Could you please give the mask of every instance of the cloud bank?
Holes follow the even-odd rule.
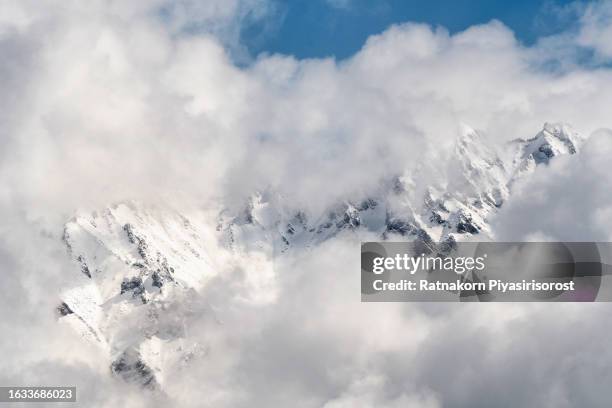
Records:
[[[200,201],[212,199],[235,200],[268,186],[300,202],[324,208],[337,199],[371,190],[383,177],[399,173],[426,149],[440,149],[457,135],[461,122],[481,130],[500,141],[534,135],[545,121],[565,121],[585,135],[607,125],[611,76],[608,68],[582,68],[555,47],[546,48],[546,41],[532,47],[523,47],[506,27],[496,21],[451,36],[445,29],[407,23],[370,38],[359,53],[347,60],[298,60],[283,55],[258,56],[245,67],[236,66],[224,45],[229,40],[220,33],[235,30],[244,15],[265,15],[266,5],[257,1],[196,3],[186,2],[123,3],[101,1],[87,7],[74,4],[7,2],[1,27],[1,49],[6,58],[1,75],[3,92],[9,96],[2,111],[2,202],[21,201],[20,206],[36,213],[50,207],[68,213],[76,206],[97,207],[115,200],[181,194],[198,197]],[[606,52],[584,38],[604,38],[607,31],[598,18],[606,13],[590,7],[584,14],[582,28],[566,47],[589,46],[602,55]],[[564,70],[547,70],[543,60],[563,59]]]

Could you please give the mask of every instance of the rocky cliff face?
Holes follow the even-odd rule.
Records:
[[[111,371],[123,379],[152,388],[158,387],[164,365],[180,364],[186,357],[198,352],[198,344],[186,347],[180,341],[188,324],[190,309],[197,296],[197,291],[215,274],[202,238],[187,218],[171,210],[148,207],[134,203],[113,205],[93,214],[79,215],[65,225],[63,240],[78,270],[74,286],[61,295],[63,302],[58,308],[62,321],[71,325],[86,338],[99,345],[109,356]],[[164,355],[160,354],[163,347]]]
[[[559,155],[577,153],[582,139],[567,126],[547,124],[534,138],[514,140],[503,146],[491,146],[476,130],[464,128],[453,149],[435,163],[427,158],[412,170],[382,182],[379,189],[360,199],[340,202],[322,214],[310,214],[302,208],[290,208],[281,196],[270,191],[254,193],[239,213],[221,212],[213,229],[204,219],[190,219],[177,211],[135,203],[121,203],[90,214],[79,214],[65,225],[63,240],[75,266],[75,284],[63,293],[57,309],[60,320],[72,326],[85,338],[99,345],[108,358],[110,370],[121,379],[152,389],[163,387],[164,373],[169,369],[203,356],[206,344],[185,344],[183,340],[196,306],[202,302],[199,292],[218,271],[209,254],[213,251],[226,251],[237,259],[248,257],[253,252],[268,259],[315,246],[340,234],[367,231],[384,240],[419,240],[432,248],[439,244],[452,245],[455,241],[476,235],[486,239],[495,238],[488,222],[512,193],[513,184]]]

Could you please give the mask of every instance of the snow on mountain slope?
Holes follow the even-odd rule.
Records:
[[[580,145],[585,141],[582,137],[572,130],[570,126],[562,124],[554,124],[546,123],[543,129],[534,137],[530,139],[516,139],[510,142],[507,149],[512,155],[510,158],[513,171],[511,179],[509,181],[509,186],[518,179],[534,171],[535,167],[540,164],[546,164],[553,158],[560,155],[573,154],[578,153]]]
[[[490,145],[489,140],[475,130],[464,126],[452,150],[436,157],[425,157],[424,162],[392,180],[383,181],[380,188],[358,201],[346,201],[338,204],[322,215],[309,214],[301,209],[283,209],[282,198],[269,193],[252,195],[241,215],[232,217],[227,214],[220,217],[217,229],[222,232],[227,245],[242,249],[265,242],[273,247],[268,250],[281,253],[293,246],[311,246],[328,239],[345,230],[366,230],[377,233],[384,239],[420,239],[426,242],[452,242],[466,236],[478,234],[492,237],[488,220],[503,204],[509,195],[512,184],[535,170],[535,166],[548,163],[549,158],[559,155],[576,153],[581,140],[567,125],[548,125],[532,139],[516,139],[500,149]]]
[[[78,215],[65,225],[64,242],[76,266],[74,285],[62,294],[58,312],[62,321],[74,327],[82,336],[99,345],[108,358],[111,371],[123,380],[151,388],[160,388],[169,370],[205,354],[206,344],[185,344],[183,340],[194,308],[207,309],[198,293],[220,271],[209,255],[243,272],[245,302],[273,302],[275,297],[274,275],[271,260],[289,251],[311,248],[340,234],[365,232],[379,236],[381,240],[418,240],[433,251],[473,236],[493,237],[488,221],[511,195],[513,183],[519,178],[526,177],[539,165],[546,165],[554,156],[577,153],[582,139],[566,125],[546,124],[541,132],[531,139],[516,139],[498,149],[477,131],[464,126],[451,152],[436,152],[439,156],[425,156],[421,164],[407,166],[411,169],[391,179],[382,181],[379,188],[358,200],[347,200],[336,204],[322,214],[313,214],[302,208],[291,208],[283,197],[271,191],[253,193],[240,212],[221,211],[214,226],[205,218],[194,220],[174,210],[133,203],[122,203],[91,214]]]
[[[172,210],[151,208],[133,203],[122,203],[88,215],[79,215],[65,225],[63,239],[70,255],[78,265],[80,272],[73,288],[67,289],[62,295],[63,304],[58,309],[64,320],[110,355],[112,370],[123,378],[154,388],[160,378],[160,366],[153,358],[159,342],[170,342],[181,338],[189,305],[197,296],[197,291],[217,272],[208,256],[203,239],[187,218]],[[183,350],[169,360],[175,363],[194,350]]]

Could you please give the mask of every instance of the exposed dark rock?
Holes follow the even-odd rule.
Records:
[[[152,285],[159,288],[162,288],[164,284],[164,279],[160,274],[158,271],[154,271],[151,277],[152,279]]]
[[[160,267],[153,272],[151,276],[153,286],[160,288],[167,282],[174,282],[173,274],[175,269],[169,265],[167,259],[160,254],[159,253],[157,261]]]
[[[169,279],[173,281],[172,274],[174,274],[174,268],[168,264],[167,258],[163,257],[164,256],[159,253],[158,254],[157,263],[159,264],[161,268],[160,272],[163,272],[164,276],[165,276]]]
[[[79,263],[81,267],[81,272],[87,276],[89,278],[93,277],[92,276],[88,266],[85,259],[82,255],[77,256],[77,260]]]
[[[342,222],[337,227],[341,228],[345,226],[349,226],[353,228],[360,226],[361,222],[360,218],[358,215],[354,214],[345,213],[343,217]]]
[[[130,383],[139,385],[152,390],[157,388],[158,385],[154,373],[142,360],[140,355],[137,351],[129,349],[124,352],[115,360],[111,364],[111,372],[120,377],[125,381]]]
[[[386,231],[391,232],[398,233],[403,236],[413,233],[415,230],[415,228],[410,222],[398,219],[388,220],[387,225]]]
[[[128,280],[124,280],[121,284],[121,289],[120,294],[125,294],[123,293],[131,292],[133,297],[135,298],[144,294],[145,290],[142,279],[139,277],[134,277]],[[144,298],[143,301],[144,304]]]
[[[545,154],[546,157],[550,158],[554,156],[554,153],[551,147],[548,143],[546,143],[539,147],[539,151]]]
[[[361,226],[361,220],[359,214],[359,210],[349,207],[344,213],[341,220],[336,223],[336,226],[340,229],[345,227],[354,228]]]
[[[480,228],[477,224],[473,222],[472,218],[463,214],[459,214],[459,219],[457,223],[456,229],[458,233],[462,234],[467,233],[473,234],[477,234],[480,232]]]
[[[554,152],[551,146],[547,143],[543,143],[538,149],[538,151],[533,153],[534,160],[535,160],[537,164],[544,163],[548,163],[549,160],[553,157],[554,157]]]
[[[378,204],[375,200],[371,199],[367,199],[363,201],[357,209],[360,211],[364,211],[366,210],[375,208]]]
[[[333,226],[333,222],[332,224],[331,220],[320,225],[318,229],[317,228],[317,233],[321,233],[324,229],[328,229],[332,227]]]
[[[128,239],[130,243],[135,244],[136,242],[136,237],[133,231],[133,228],[131,224],[128,223],[123,226],[123,230],[126,232]]]
[[[253,224],[254,220],[253,213],[254,207],[252,203],[250,201],[249,203],[245,209],[244,212],[244,217],[245,223],[249,224]]]
[[[129,242],[137,245],[137,251],[146,264],[149,260],[148,255],[148,246],[145,240],[137,235],[134,231],[132,225],[128,223],[123,226],[123,228],[127,235]]]
[[[140,239],[139,239],[138,243],[138,247],[137,249],[140,256],[146,261],[148,260],[148,246],[146,242],[144,240]]]
[[[68,305],[64,302],[62,302],[57,308],[58,313],[62,316],[65,316],[74,313]]]
[[[432,212],[429,219],[432,222],[434,222],[438,224],[443,224],[446,222],[438,212]]]
[[[298,211],[294,218],[300,225],[305,226],[306,226],[307,220],[307,218],[304,212],[300,211]]]

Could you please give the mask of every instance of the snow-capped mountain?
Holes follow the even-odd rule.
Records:
[[[554,156],[577,153],[582,139],[566,125],[547,123],[535,137],[528,139],[516,139],[501,147],[491,146],[486,138],[478,132],[465,126],[451,151],[441,157],[425,159],[419,166],[390,180],[384,180],[378,190],[358,201],[346,201],[338,204],[321,215],[310,215],[299,209],[284,208],[282,197],[268,193],[257,193],[250,198],[242,214],[232,217],[222,214],[217,228],[223,235],[226,245],[243,249],[272,242],[276,251],[281,253],[293,246],[311,246],[328,239],[345,230],[366,230],[377,233],[384,239],[419,239],[429,242],[453,241],[467,235],[480,234],[492,239],[489,220],[509,196],[511,187],[517,180],[533,172],[538,164],[546,164]],[[436,174],[431,183],[432,177],[423,177],[423,173]]]
[[[535,137],[526,140],[521,138],[511,141],[506,151],[512,153],[511,162],[512,176],[509,182],[510,185],[516,180],[534,171],[535,167],[540,164],[546,164],[553,158],[560,155],[573,154],[577,153],[580,146],[584,141],[582,137],[572,130],[570,126],[561,124],[552,124],[546,123],[543,128]]]
[[[540,165],[545,165],[556,156],[576,153],[583,140],[566,125],[547,124],[534,138],[516,139],[502,146],[493,146],[477,131],[464,127],[452,150],[435,159],[427,157],[417,166],[388,180],[382,180],[379,189],[362,198],[337,203],[322,214],[313,214],[302,208],[291,208],[280,194],[270,191],[252,193],[241,212],[220,211],[213,225],[207,217],[193,217],[171,210],[132,202],[117,204],[91,214],[79,214],[66,224],[63,239],[69,255],[75,262],[74,285],[62,293],[58,312],[61,321],[72,326],[85,338],[98,345],[107,356],[111,371],[124,380],[152,388],[163,388],[164,375],[168,370],[205,355],[206,345],[184,343],[185,333],[195,308],[202,304],[199,293],[218,272],[212,257],[228,259],[239,268],[258,269],[253,273],[265,276],[265,261],[292,251],[304,250],[343,233],[372,232],[383,240],[418,240],[434,248],[439,244],[452,245],[455,241],[476,235],[495,238],[488,222],[512,193],[512,187],[519,178],[527,177]]]
[[[215,273],[202,237],[187,218],[176,212],[125,202],[88,215],[78,215],[65,225],[63,239],[69,254],[75,261],[80,272],[75,278],[75,285],[62,294],[63,302],[58,309],[63,321],[71,325],[85,337],[99,345],[109,356],[112,371],[125,379],[154,388],[161,379],[163,366],[178,364],[200,351],[198,345],[187,346],[180,342],[190,310],[198,291]],[[159,354],[163,345],[164,355]]]

